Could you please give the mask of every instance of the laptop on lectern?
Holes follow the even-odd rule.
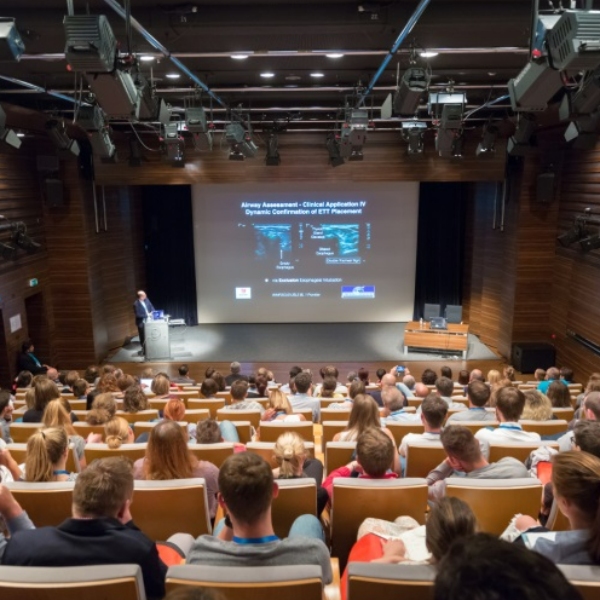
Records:
[[[430,328],[433,330],[447,330],[447,323],[445,318],[443,317],[435,317],[430,320]]]

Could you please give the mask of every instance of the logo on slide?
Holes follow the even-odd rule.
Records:
[[[341,286],[341,299],[371,299],[375,298],[375,286]]]
[[[251,299],[251,288],[247,287],[238,287],[240,288],[235,288],[236,299]]]

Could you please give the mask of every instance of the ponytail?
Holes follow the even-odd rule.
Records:
[[[114,417],[106,423],[104,427],[105,433],[105,442],[109,449],[116,449],[120,448],[122,444],[127,442],[129,435],[130,427],[129,429],[129,424],[123,417]]]
[[[306,457],[306,452],[302,438],[297,433],[288,432],[281,435],[277,440],[274,451],[276,460],[280,470],[280,478],[291,478],[299,475]]]
[[[25,460],[25,477],[26,481],[35,482],[45,482],[53,480],[55,466],[60,460],[68,446],[68,438],[64,428],[50,428],[40,429],[31,436],[27,443],[27,452]]]

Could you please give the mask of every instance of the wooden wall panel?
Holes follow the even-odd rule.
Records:
[[[448,159],[438,157],[430,142],[422,156],[407,156],[406,144],[402,142],[398,133],[373,132],[364,148],[364,161],[348,162],[342,166],[333,169],[328,163],[328,156],[322,134],[284,134],[280,136],[280,146],[281,164],[277,167],[269,167],[264,164],[264,152],[262,148],[254,159],[248,159],[242,162],[227,160],[228,152],[226,146],[220,149],[218,136],[212,153],[199,154],[188,148],[185,168],[176,168],[164,161],[159,153],[144,151],[145,160],[141,167],[129,167],[127,159],[129,152],[127,145],[118,144],[120,160],[117,164],[100,164],[96,166],[96,176],[98,184],[113,185],[137,185],[248,182],[286,182],[301,181],[324,182],[351,181],[497,181],[503,178],[505,161],[504,144],[499,142],[496,153],[483,157],[476,157],[475,150],[479,139],[467,140],[462,158]],[[144,137],[145,143],[154,148],[158,147],[158,140]]]

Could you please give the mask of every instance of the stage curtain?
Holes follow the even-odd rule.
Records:
[[[462,296],[464,257],[464,245],[467,196],[469,192],[469,184],[460,182],[421,182],[420,187],[416,275],[415,290],[414,317],[416,321],[422,316],[425,303],[441,304],[442,316],[447,304],[462,305]]]
[[[163,186],[142,186],[143,200],[144,229],[147,293],[156,309],[162,309],[173,318],[184,318],[187,325],[197,325],[197,301],[193,233],[193,223],[190,186],[178,185],[167,185]]]

